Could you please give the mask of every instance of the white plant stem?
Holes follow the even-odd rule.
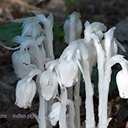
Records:
[[[109,86],[111,79],[111,67],[109,65],[108,61],[106,61],[105,65],[104,69],[105,68],[104,78],[103,81],[102,90],[99,90],[102,92],[99,92],[99,95],[102,96],[102,99],[99,100],[99,112],[101,115],[99,117],[99,128],[107,128],[109,121],[107,113],[108,99],[109,90]],[[101,101],[102,104],[100,104]]]
[[[46,37],[46,43],[45,44],[47,57],[49,57],[53,59],[54,59],[53,46],[53,34],[52,30],[50,30],[46,28],[46,34],[47,32]],[[50,38],[49,39],[49,37],[50,37]]]
[[[67,89],[65,88],[60,91],[62,91],[61,94],[61,99],[60,97],[61,103],[61,111],[60,115],[59,124],[60,128],[67,128],[66,115],[66,111],[67,97]]]
[[[80,93],[80,76],[81,74],[79,70],[78,75],[78,81],[75,86],[74,89],[74,98],[75,112],[75,124],[76,128],[80,128],[80,109],[81,101],[79,93]]]
[[[76,128],[74,127],[79,128],[75,126],[77,125],[74,125],[74,120],[75,114],[75,110],[73,101],[69,100],[67,100],[67,104],[69,107],[69,127],[67,128]]]
[[[39,109],[38,116],[39,124],[39,128],[47,128],[46,117],[46,112],[45,107],[46,109],[46,103],[43,97],[41,96],[39,96]]]
[[[94,113],[93,98],[93,89],[91,81],[91,77],[89,69],[91,68],[89,68],[89,64],[88,60],[85,60],[83,64],[85,66],[83,67],[84,75],[85,86],[86,96],[85,104],[86,112],[86,128],[95,128],[95,120]]]
[[[70,87],[67,89],[68,93],[68,99],[73,100],[73,87]]]
[[[98,81],[99,97],[99,106],[98,111],[99,109],[98,113],[99,111],[99,123],[98,128],[106,128],[107,122],[107,108],[106,108],[108,96],[108,89],[107,85],[105,88],[104,83],[105,83],[104,80],[104,76],[106,76],[105,71],[105,54],[103,49],[100,43],[101,42],[97,42],[99,41],[97,40],[98,41],[94,40],[94,44],[96,49],[97,55],[98,71],[98,78],[99,76]],[[107,79],[109,75],[110,74],[107,74]]]

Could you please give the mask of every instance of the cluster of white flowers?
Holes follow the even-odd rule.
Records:
[[[98,69],[99,81],[98,85],[99,93],[99,121],[98,128],[107,128],[109,121],[108,122],[107,108],[109,84],[111,80],[111,68],[114,64],[118,63],[122,66],[122,70],[117,74],[117,82],[119,93],[122,98],[128,98],[128,83],[127,79],[128,75],[128,63],[122,56],[117,54],[117,44],[124,50],[122,46],[114,37],[115,26],[107,31],[107,27],[102,23],[98,22],[90,23],[87,20],[84,25],[84,38],[81,40],[82,26],[79,13],[73,12],[67,19],[64,24],[65,41],[68,45],[58,59],[54,59],[53,44],[53,17],[51,13],[46,17],[42,14],[38,12],[34,12],[35,16],[29,18],[25,18],[15,21],[18,22],[22,22],[22,34],[15,37],[12,41],[20,43],[19,50],[15,51],[12,56],[12,61],[15,72],[20,79],[17,84],[16,91],[16,105],[22,108],[26,108],[30,107],[37,90],[39,94],[40,100],[40,105],[48,103],[48,101],[52,101],[52,105],[48,106],[49,112],[46,106],[40,106],[38,115],[36,118],[39,124],[39,128],[47,128],[46,115],[54,127],[58,121],[60,128],[80,128],[80,112],[78,108],[80,107],[79,91],[80,85],[78,84],[80,80],[80,71],[82,75],[85,82],[86,100],[85,98],[86,116],[86,128],[96,128],[95,123],[94,113],[93,98],[93,85],[91,82],[91,77],[92,67],[97,64]],[[72,97],[69,97],[71,92]],[[51,126],[47,127],[50,128]]]

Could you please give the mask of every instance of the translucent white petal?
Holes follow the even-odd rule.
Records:
[[[119,92],[120,97],[126,99],[128,98],[128,73],[124,73],[124,71],[122,70],[118,72],[116,78],[117,85]]]
[[[53,28],[54,21],[54,17],[53,17],[52,13],[50,13],[47,18],[50,23],[52,28]]]
[[[71,42],[69,40],[69,20],[66,20],[64,24],[64,34],[65,32],[64,37],[66,43],[67,43]]]
[[[39,85],[39,90],[41,94],[44,98],[45,100],[49,100],[55,96],[56,95],[57,95],[58,84],[57,79],[55,73],[52,72],[54,71],[48,70],[44,71],[40,76],[39,81],[40,84]]]
[[[61,103],[59,102],[54,103],[51,107],[51,109],[48,115],[48,117],[52,125],[55,126],[57,122],[58,121],[59,121],[61,109]]]
[[[45,66],[46,69],[49,69],[53,71],[55,67],[58,63],[58,60],[60,59],[54,59],[56,60],[52,60],[46,63]]]
[[[107,28],[103,23],[99,22],[94,22],[92,23],[91,24],[92,30],[95,31],[106,31],[107,29]]]
[[[77,63],[72,60],[67,61],[69,60],[62,60],[64,61],[61,60],[58,65],[57,68],[58,69],[56,69],[59,74],[59,76],[61,81],[61,85],[65,86],[66,87],[70,87],[74,85],[78,80],[78,67]]]
[[[18,77],[22,78],[26,76],[28,73],[28,69],[31,62],[30,60],[30,56],[28,52],[15,51],[12,55],[12,62],[14,69],[14,70]]]
[[[64,29],[65,37],[64,35],[65,42],[69,44],[69,42],[73,41],[80,38],[81,37],[82,29],[82,24],[80,18],[80,14],[76,12],[73,12],[68,18],[65,22],[64,25]]]
[[[100,39],[98,40],[101,40],[103,36],[103,31],[106,31],[107,28],[106,27],[103,23],[98,22],[94,22],[90,24],[88,21],[87,21],[84,26],[85,26],[84,35],[85,40],[88,42],[90,42],[92,38],[92,34],[98,35],[96,36]]]
[[[114,27],[113,27],[107,31],[104,36],[105,36],[104,44],[104,48],[106,52],[106,56],[109,57],[113,56],[113,55],[117,54],[117,49],[118,51],[117,46],[117,45],[114,40],[113,35],[114,37],[114,32],[116,28]]]
[[[37,21],[31,21],[31,24],[30,22],[27,24],[25,24],[22,30],[22,36],[31,36],[35,39],[40,35],[42,30],[41,27]]]
[[[25,108],[31,107],[31,103],[36,93],[36,85],[34,81],[35,80],[32,80],[28,82],[26,78],[25,78],[21,80],[17,83],[16,90],[16,100],[15,104],[21,108],[27,109]]]

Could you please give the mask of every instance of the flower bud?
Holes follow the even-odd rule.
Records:
[[[48,118],[53,126],[55,126],[57,122],[58,121],[59,121],[61,109],[61,103],[59,102],[54,103],[51,107],[51,109],[48,115]]]
[[[122,70],[118,72],[116,78],[117,85],[119,92],[120,97],[125,99],[128,98],[128,73],[127,73],[123,70]]]
[[[28,73],[28,68],[29,66],[27,65],[30,65],[30,56],[28,52],[27,51],[25,52],[26,51],[22,52],[19,50],[17,51],[15,51],[12,55],[12,62],[14,69],[15,72],[19,78],[24,78]]]
[[[39,36],[40,36],[42,29],[40,25],[37,20],[33,18],[34,19],[26,19],[26,22],[25,20],[22,26],[23,27],[22,32],[22,36],[30,36],[34,38],[35,39]]]
[[[60,83],[62,86],[69,87],[73,86],[77,81],[78,83],[78,66],[76,62],[71,59],[72,60],[61,60],[58,65],[56,69],[58,73],[58,76],[60,80]]]
[[[82,29],[82,24],[80,18],[80,14],[76,12],[74,12],[68,17],[69,18],[65,21],[64,26],[65,38],[64,36],[65,41],[67,44],[71,41],[73,41],[80,38],[81,37]]]
[[[100,41],[102,39],[103,35],[103,31],[107,31],[105,30],[107,29],[105,25],[99,22],[95,22],[90,24],[87,20],[85,24],[84,23],[85,28],[84,32],[85,40],[88,42],[90,42],[92,38],[92,34],[95,34],[99,39]]]
[[[39,84],[40,82],[39,86],[39,90],[41,94],[44,98],[45,100],[49,100],[53,97],[55,97],[57,93],[58,85],[57,79],[55,73],[51,70],[47,70],[45,71],[44,71],[41,75],[39,79]]]
[[[15,104],[21,108],[27,109],[25,108],[31,107],[31,103],[36,93],[36,86],[35,81],[31,79],[32,80],[29,80],[25,78],[21,80],[17,83],[16,90],[16,100]]]

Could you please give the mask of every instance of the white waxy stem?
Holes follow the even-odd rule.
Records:
[[[86,128],[95,128],[95,121],[94,112],[93,97],[93,92],[94,94],[93,89],[93,87],[91,81],[91,79],[89,64],[88,60],[84,60],[82,64],[83,72],[85,74],[82,74],[85,82],[86,99],[85,102],[86,116]]]
[[[65,88],[61,89],[61,94],[60,98],[61,104],[61,110],[59,120],[59,124],[60,128],[67,128],[66,114],[67,108],[66,109],[67,101],[67,90],[68,89]]]
[[[44,43],[45,37],[42,35],[36,39],[36,42],[40,51],[42,59],[43,60],[45,60],[46,56],[46,52],[44,48]]]
[[[67,122],[68,128],[76,128],[74,127],[79,128],[75,126],[74,117],[75,119],[75,111],[74,104],[72,100],[67,100],[67,104],[69,107],[69,111],[67,119]]]
[[[58,121],[59,121],[61,110],[61,103],[59,102],[55,102],[51,107],[51,109],[48,115],[48,118],[53,126],[55,126]]]
[[[103,92],[104,94],[103,90],[104,86],[103,87],[104,82],[103,79],[104,81],[105,70],[104,65],[105,67],[105,53],[103,48],[97,35],[96,34],[92,34],[93,39],[96,50],[97,55],[98,71],[98,81],[99,97],[99,114],[98,112],[99,116],[99,128],[103,128],[102,127],[106,128],[107,119],[106,110],[108,108],[105,108],[105,112],[103,107],[104,103],[104,97],[105,99]],[[106,106],[106,101],[105,104]]]
[[[76,12],[73,12],[67,19],[64,24],[64,30],[65,34],[64,38],[66,43],[69,44],[70,42],[80,38],[81,37],[82,29],[82,24],[80,18],[80,14]]]
[[[34,81],[35,80],[31,80],[29,81],[25,78],[21,80],[17,83],[16,90],[16,100],[15,104],[21,108],[27,109],[25,108],[31,107],[31,103],[36,93],[36,85]]]
[[[46,36],[45,45],[44,43],[47,57],[49,57],[53,59],[54,59],[53,46],[53,14],[52,16],[51,12],[47,18],[42,14],[37,14],[36,16],[38,20],[44,24],[44,32]]]
[[[48,70],[44,71],[40,76],[39,81],[40,85],[39,83],[39,89],[41,96],[43,96],[45,100],[50,100],[50,99],[55,97],[58,93],[58,84],[57,79],[55,73],[51,70]]]

